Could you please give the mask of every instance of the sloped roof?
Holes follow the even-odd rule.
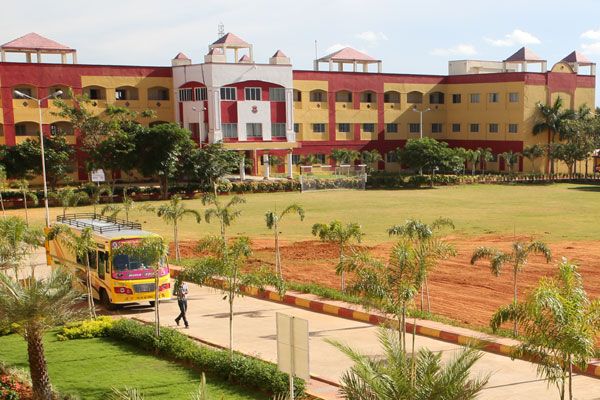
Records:
[[[249,47],[250,45],[242,39],[236,35],[232,33],[227,33],[216,41],[211,44],[211,46],[222,44],[223,44],[231,46],[243,47]]]
[[[279,57],[287,57],[283,52],[282,50],[278,50],[273,54],[272,58]]]
[[[223,51],[219,48],[211,48],[207,54],[208,55],[222,55],[223,53]]]
[[[584,55],[581,53],[577,51],[573,51],[568,55],[561,60],[561,61],[569,63],[590,64],[594,63]]]
[[[544,61],[538,55],[528,48],[523,47],[503,61],[508,62],[512,62],[533,61]]]
[[[345,47],[335,52],[325,56],[318,60],[323,61],[327,61],[331,60],[336,61],[356,61],[371,62],[375,62],[380,61],[364,53],[350,47]]]
[[[185,60],[189,60],[189,57],[183,53],[181,52],[180,52],[172,59]]]
[[[243,55],[238,61],[238,62],[243,63],[247,63],[251,61],[248,55]]]
[[[3,49],[25,50],[46,51],[75,51],[75,50],[50,39],[44,37],[36,33],[32,32],[4,44],[0,46]]]

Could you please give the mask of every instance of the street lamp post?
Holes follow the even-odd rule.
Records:
[[[418,110],[416,107],[411,110],[420,114],[420,123],[419,128],[420,126],[420,139],[424,138],[423,137],[423,114],[432,110],[429,108],[427,108],[423,110]]]
[[[45,217],[46,223],[46,227],[50,227],[50,219],[48,201],[48,196],[46,176],[45,155],[44,149],[43,134],[43,130],[42,109],[41,104],[44,100],[57,97],[62,95],[64,91],[59,90],[50,95],[40,99],[35,98],[19,91],[14,89],[14,94],[19,97],[23,98],[27,98],[36,101],[38,106],[39,114],[39,125],[40,147],[41,151],[42,173],[44,193]]]

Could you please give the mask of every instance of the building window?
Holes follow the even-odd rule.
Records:
[[[508,132],[511,133],[518,133],[518,124],[510,123],[512,124],[508,124]]]
[[[340,91],[336,93],[336,102],[352,102],[352,93],[348,91]]]
[[[148,100],[163,100],[161,101],[169,100],[169,89],[160,87],[155,87],[148,89]]]
[[[195,88],[195,100],[198,101],[202,101],[207,100],[207,89],[205,88]]]
[[[475,94],[470,94],[470,103],[479,103],[480,101],[480,94],[478,93],[473,93]]]
[[[432,123],[431,126],[431,132],[434,133],[442,133],[442,123]]]
[[[409,126],[409,133],[420,133],[420,124],[418,123],[410,123]]]
[[[127,100],[127,93],[126,89],[116,89],[115,92],[115,99],[118,100]]]
[[[391,163],[397,163],[398,161],[398,156],[396,151],[390,151],[386,153],[386,162]]]
[[[479,124],[475,123],[471,123],[473,124],[470,124],[470,132],[473,133],[478,133],[479,131]]]
[[[231,101],[231,100],[235,101],[236,99],[236,88],[232,87],[221,87],[220,92],[221,100],[227,100]]]
[[[384,103],[400,103],[400,93],[398,92],[393,91],[389,91],[384,93]]]
[[[270,88],[269,91],[269,97],[270,101],[275,102],[285,102],[285,89],[283,88]]]
[[[294,131],[295,133],[299,133],[300,131],[300,124],[298,123],[294,123],[293,125]]]
[[[490,124],[489,125],[489,133],[498,133],[499,131],[499,125],[496,123],[492,123]]]
[[[246,127],[247,137],[262,137],[262,124],[260,123],[246,123]]]
[[[461,94],[453,94],[452,97],[452,103],[456,104],[460,104],[461,102]]]
[[[262,100],[261,99],[261,89],[252,87],[253,88],[245,88],[245,100],[258,101]]]
[[[391,133],[397,133],[398,131],[398,124],[396,123],[390,123],[386,124],[386,132]]]
[[[432,104],[444,104],[444,93],[440,92],[434,92],[430,94],[429,99],[429,103]]]
[[[286,137],[286,134],[285,123],[272,123],[271,127],[271,131],[272,137]]]
[[[301,158],[302,157],[298,154],[292,154],[292,163],[293,165],[297,165],[300,164]]]
[[[310,92],[310,101],[313,102],[324,102],[326,98],[326,92],[321,90],[315,90]]]
[[[223,137],[226,138],[238,138],[238,128],[237,123],[223,123],[222,125]]]
[[[461,124],[459,123],[453,123],[452,126],[452,132],[455,133],[460,133],[461,129]]]
[[[294,89],[293,92],[293,101],[298,102],[300,102],[302,99],[302,92],[298,90]]]
[[[489,102],[492,103],[498,103],[500,98],[499,93],[489,93]]]
[[[420,92],[414,91],[407,93],[407,102],[411,104],[421,104],[423,101],[423,94]]]
[[[312,124],[313,132],[316,133],[324,133],[326,129],[326,124],[322,123],[314,123],[316,124]]]
[[[362,123],[362,128],[363,132],[372,133],[376,132],[375,131],[375,124],[373,123],[364,123],[363,125]]]
[[[95,88],[91,88],[90,90],[89,88],[89,96],[90,100],[98,100],[102,98],[101,92],[100,89]]]
[[[27,96],[33,97],[33,92],[31,88],[27,87],[18,87],[14,89],[13,94],[13,98],[16,99],[20,99],[24,97],[21,97],[15,93],[17,91]]]
[[[15,124],[15,135],[18,136],[26,136],[28,135],[27,128],[26,124]]]
[[[371,103],[375,102],[375,94],[372,92],[366,91],[368,92],[365,92],[361,93],[361,102],[366,103]]]
[[[325,154],[314,154],[314,155],[316,159],[316,163],[319,164],[325,164],[326,161]]]
[[[349,133],[350,131],[350,124],[348,123],[339,123],[338,126],[338,131],[342,133]]]
[[[183,102],[184,101],[191,101],[192,99],[192,89],[179,89],[178,93],[179,101]]]
[[[508,96],[509,98],[509,102],[514,103],[520,102],[519,101],[519,93],[515,92],[510,92]]]

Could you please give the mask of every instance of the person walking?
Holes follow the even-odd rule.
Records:
[[[189,328],[189,324],[186,317],[187,307],[187,303],[188,287],[186,282],[182,282],[176,291],[177,298],[178,304],[180,311],[180,313],[175,320],[178,327],[181,319],[183,319],[184,324],[185,328]]]

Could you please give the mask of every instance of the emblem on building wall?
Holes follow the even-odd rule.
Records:
[[[251,112],[255,114],[258,113],[258,109],[257,106],[252,106],[251,111]]]

